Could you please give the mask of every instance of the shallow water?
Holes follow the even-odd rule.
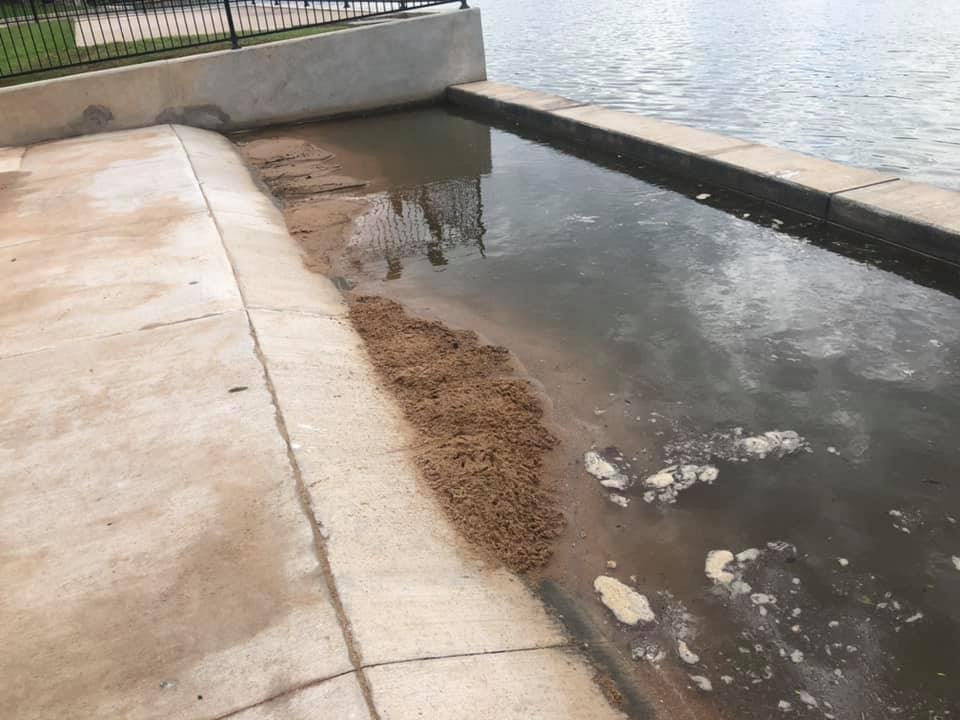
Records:
[[[665,677],[695,704],[726,718],[770,718],[788,701],[790,711],[857,719],[955,717],[960,710],[960,575],[951,558],[960,555],[960,433],[960,278],[956,272],[833,232],[720,191],[648,176],[600,157],[593,160],[438,109],[290,130],[336,152],[349,173],[373,178],[371,211],[359,220],[353,263],[343,271],[362,291],[382,293],[510,347],[551,398],[566,445],[558,470],[566,484],[570,525],[551,572],[605,619],[591,587],[594,576],[608,573],[628,583],[631,574],[659,616],[657,626],[630,630],[609,622],[607,631],[623,650],[654,644],[667,655],[655,668],[637,660],[638,673]],[[644,503],[642,479],[667,465],[672,448],[736,429],[748,434],[793,429],[809,443],[809,452],[738,462],[719,450],[707,459],[720,470],[714,484],[697,483],[671,504]],[[761,549],[741,578],[776,602],[765,605],[714,586],[703,570],[709,550]],[[627,508],[618,507],[579,463],[584,451],[615,446],[636,479]],[[677,657],[676,640],[686,639],[701,661],[689,667]],[[713,688],[708,694],[691,686],[687,674],[707,676]],[[810,693],[819,709],[807,710],[800,692]]]
[[[733,2],[694,2],[690,0],[556,0],[550,4],[509,0],[476,0],[483,13],[489,78],[654,116],[857,165],[892,171],[944,186],[960,188],[960,9],[955,0],[737,0]]]

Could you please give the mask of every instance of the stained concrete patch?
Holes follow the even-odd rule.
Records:
[[[587,127],[616,133],[641,142],[668,147],[687,153],[710,155],[747,144],[745,141],[724,136],[714,133],[642,116],[595,106],[586,105],[553,111],[555,116],[573,121]]]
[[[428,718],[434,720],[556,720],[560,718],[600,720],[622,720],[626,716],[609,705],[587,669],[576,655],[556,648],[532,651],[480,656],[429,660],[370,668],[367,672],[376,705],[383,720],[396,720],[408,718]]]
[[[168,218],[50,238],[0,249],[0,333],[4,337],[0,357],[54,346],[64,341],[111,334],[238,309],[242,303],[215,224],[206,214],[196,214],[185,217]]]
[[[110,108],[103,105],[95,104],[86,107],[81,114],[64,128],[64,136],[95,134],[109,130],[114,120],[114,115]]]
[[[169,164],[178,166],[187,172],[188,168],[179,146],[179,141],[171,126],[161,126],[134,130],[113,132],[30,146],[24,156],[21,169],[30,173],[33,180],[45,179],[80,173],[96,173],[108,168],[118,168],[162,160]]]
[[[203,196],[184,155],[180,153],[169,160],[162,159],[133,165],[114,167],[88,172],[37,178],[32,175],[3,191],[0,207],[0,225],[3,229],[0,246],[123,225],[142,223],[146,220],[183,215],[207,211]],[[30,160],[28,151],[25,162]]]
[[[12,717],[84,717],[215,716],[261,700],[287,688],[349,670],[351,666],[318,566],[311,530],[302,513],[283,440],[275,430],[273,408],[244,315],[238,312],[155,330],[69,344],[63,348],[0,361],[0,463],[5,520],[0,527],[0,563],[4,577],[0,631],[6,642],[0,661],[0,703]]]
[[[182,106],[166,108],[157,115],[156,120],[157,124],[166,123],[183,124],[201,128],[216,129],[226,126],[230,123],[230,116],[219,107],[215,105],[206,104],[204,105]]]

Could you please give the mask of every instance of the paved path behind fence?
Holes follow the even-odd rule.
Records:
[[[99,16],[74,20],[74,33],[76,44],[80,47],[163,38],[229,36],[229,25],[225,8],[222,4],[193,8],[188,7],[150,12],[131,12],[105,13]],[[275,6],[268,2],[259,4],[241,3],[233,5],[231,11],[236,32],[241,35],[258,34],[349,20],[359,13],[354,10],[312,4],[308,7],[287,4]]]

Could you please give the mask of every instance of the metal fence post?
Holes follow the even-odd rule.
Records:
[[[229,31],[231,45],[233,49],[239,49],[240,46],[238,37],[235,28],[231,7],[231,0],[224,0],[224,3]]]

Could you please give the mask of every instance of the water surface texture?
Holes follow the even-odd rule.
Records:
[[[657,117],[870,168],[885,170],[947,187],[960,188],[960,9],[956,0],[736,0],[728,3],[685,0],[556,0],[550,3],[509,0],[476,0],[482,8],[490,78]]]
[[[570,529],[558,548],[556,575],[588,607],[610,621],[591,589],[594,576],[609,573],[645,592],[658,616],[657,626],[628,630],[610,622],[608,630],[641,675],[670,678],[711,717],[768,719],[782,712],[837,718],[956,718],[960,700],[960,432],[960,307],[958,274],[848,238],[707,187],[668,185],[598,158],[598,164],[555,147],[436,110],[296,129],[339,155],[349,172],[377,176],[369,213],[360,219],[354,261],[344,271],[363,291],[384,293],[509,346],[552,399],[555,417],[565,426]],[[716,466],[719,476],[679,494],[676,504],[645,501],[643,479],[666,466],[680,446],[688,459]],[[733,437],[739,427],[744,435],[788,429],[801,435],[808,447],[784,458],[735,458],[713,439]],[[579,461],[585,451],[606,449],[635,483],[623,492],[630,505],[618,507]],[[752,590],[736,597],[704,574],[708,551],[758,549],[758,558],[730,567]],[[700,657],[690,666],[677,656],[680,639]],[[690,673],[710,680],[709,692],[690,686]],[[403,152],[384,140],[403,136]]]

